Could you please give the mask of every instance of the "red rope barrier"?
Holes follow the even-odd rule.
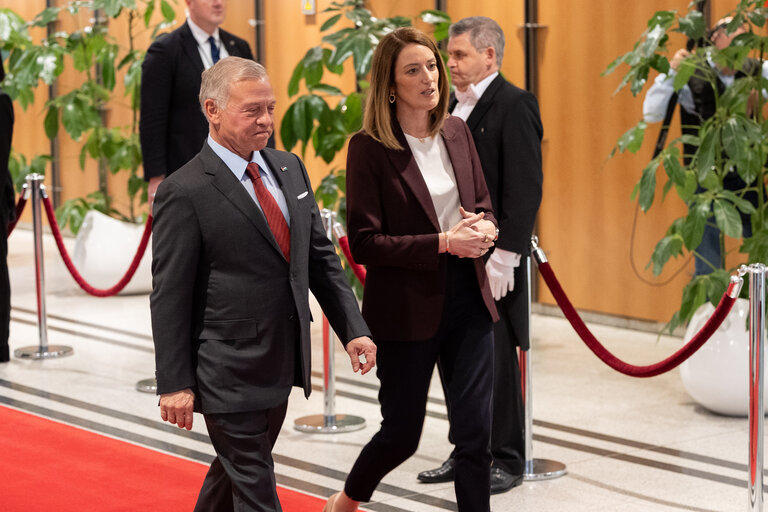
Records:
[[[676,367],[692,355],[710,338],[730,312],[736,299],[729,296],[727,291],[723,296],[714,312],[707,322],[689,342],[669,357],[655,364],[644,366],[635,366],[622,361],[612,354],[597,340],[584,323],[567,297],[550,266],[549,262],[540,262],[538,266],[539,271],[556,300],[559,306],[573,327],[591,351],[601,360],[616,371],[632,377],[652,377],[666,372]]]
[[[352,256],[347,235],[346,236],[338,237],[338,241],[343,253],[344,253],[346,259],[353,271],[353,272],[358,279],[362,285],[365,285],[366,269],[361,265],[355,262]]]
[[[9,237],[14,229],[20,218],[26,204],[27,200],[24,192],[20,196],[16,206],[15,215],[15,220],[9,223],[7,229],[7,236]]]
[[[67,268],[77,283],[83,290],[92,295],[99,297],[106,297],[114,295],[120,292],[128,283],[134,275],[146,250],[151,233],[152,217],[148,218],[138,249],[125,275],[113,286],[107,289],[99,289],[94,287],[87,283],[78,271],[72,261],[64,245],[51,202],[48,197],[43,197],[43,202],[51,230],[60,253]]]

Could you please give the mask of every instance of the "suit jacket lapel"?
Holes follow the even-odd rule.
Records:
[[[446,123],[443,128],[442,133],[445,143],[453,168],[459,194],[460,204],[469,212],[475,211],[475,202],[474,183],[472,179],[472,173],[467,171],[461,167],[461,162],[470,162],[471,158],[468,150],[469,146],[460,140],[461,134],[458,128],[460,124]]]
[[[478,101],[471,113],[466,122],[473,134],[480,121],[491,106],[493,102],[493,98],[501,86],[505,79],[499,74],[491,82]]]
[[[243,57],[242,53],[239,49],[234,38],[228,33],[220,29],[219,30],[219,36],[222,42],[222,44],[226,49],[227,52],[230,56]]]
[[[200,56],[197,42],[192,34],[188,24],[185,22],[180,32],[181,36],[181,42],[184,52],[190,60],[196,70],[201,74],[204,70],[204,65]]]
[[[393,131],[398,141],[404,149],[403,151],[388,150],[389,157],[396,169],[400,169],[402,178],[411,190],[432,224],[438,232],[441,230],[433,202],[426,183],[407,142],[401,128],[395,123]]]
[[[206,143],[201,152],[205,173],[211,176],[211,182],[241,213],[245,215],[267,241],[281,254],[283,254],[273,235],[264,215],[226,165]]]

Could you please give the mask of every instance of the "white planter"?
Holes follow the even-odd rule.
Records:
[[[87,214],[76,239],[72,260],[75,266],[86,282],[95,288],[104,289],[113,287],[126,273],[139,246],[145,226],[124,222],[105,215],[92,209]],[[151,276],[151,240],[133,278],[119,294],[138,294],[149,293],[152,287]]]
[[[680,373],[684,387],[694,400],[709,410],[720,414],[732,416],[747,416],[749,403],[749,335],[747,322],[749,311],[749,301],[745,299],[737,299],[731,312],[711,338],[692,356],[680,366]],[[686,343],[695,335],[712,315],[714,308],[710,303],[706,303],[697,310],[687,328],[684,339]],[[764,394],[764,403],[768,411],[768,394]]]

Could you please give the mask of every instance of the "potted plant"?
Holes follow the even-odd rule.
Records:
[[[753,91],[766,90],[766,82],[759,73],[746,72],[722,93],[715,93],[715,112],[694,131],[671,139],[644,168],[632,194],[644,212],[654,204],[658,177],[663,181],[664,199],[670,190],[674,190],[678,199],[688,206],[687,214],[674,220],[654,249],[649,265],[658,276],[669,260],[695,253],[702,240],[705,226],[709,223],[720,230],[721,246],[725,245],[725,236],[734,240],[747,263],[768,261],[768,217],[764,187],[756,184],[765,183],[768,127],[763,114],[764,96]],[[670,33],[682,33],[692,41],[702,41],[680,65],[674,77],[674,87],[679,92],[695,75],[715,85],[716,75],[712,64],[737,71],[744,70],[756,60],[761,69],[768,49],[768,39],[758,34],[765,25],[768,13],[761,0],[743,0],[730,15],[731,20],[721,29],[730,34],[744,27],[746,31],[734,38],[730,46],[722,49],[707,43],[708,35],[703,15],[698,9],[681,14],[671,10],[656,12],[632,50],[617,58],[603,74],[609,74],[624,63],[629,67],[616,91],[628,86],[634,96],[643,91],[651,69],[665,74],[670,72],[668,41]],[[710,262],[714,267],[709,274],[696,276],[684,287],[680,308],[672,317],[667,327],[670,332],[687,323],[699,306],[707,302],[716,304],[725,290],[734,268],[727,268],[724,256],[720,261]],[[628,151],[636,153],[642,146],[648,123],[641,120],[620,137],[612,153]],[[739,190],[727,189],[722,180],[735,171],[745,183]],[[751,234],[743,237],[740,212],[750,216]],[[749,193],[757,194],[756,206],[744,198]],[[684,158],[683,145],[690,147],[690,161]]]
[[[146,201],[146,185],[137,171],[142,162],[138,134],[139,90],[142,64],[145,52],[136,48],[134,42],[139,31],[151,31],[151,37],[172,23],[175,16],[174,9],[167,0],[143,0],[138,8],[136,0],[92,0],[88,1],[72,1],[62,6],[46,8],[28,22],[9,9],[0,9],[0,50],[7,56],[6,77],[2,84],[5,91],[25,110],[33,103],[35,89],[42,84],[49,86],[55,83],[65,68],[74,68],[82,82],[70,91],[46,101],[44,125],[46,135],[52,139],[60,134],[62,128],[74,141],[83,142],[79,156],[79,166],[84,170],[87,158],[95,159],[99,166],[99,188],[85,197],[68,200],[57,208],[57,220],[63,228],[66,224],[75,235],[79,230],[87,211],[93,209],[128,222],[143,222],[147,216],[139,213],[138,207]],[[116,86],[121,75],[132,114],[130,126],[109,126],[104,112],[109,103],[118,100]],[[50,156],[40,155],[28,162],[25,156],[14,153],[9,165],[17,187],[22,184],[27,173],[43,171]],[[116,209],[106,187],[107,174],[127,173],[128,212],[122,212]],[[108,23],[125,20],[128,27],[127,41],[119,41],[108,32]],[[33,41],[29,29],[53,27],[40,42]],[[60,21],[66,16],[71,18],[75,28],[69,32],[58,30]],[[152,25],[153,14],[158,7],[162,15],[162,21]],[[78,23],[82,13],[89,14],[89,22],[85,25]]]
[[[617,89],[628,86],[634,96],[644,90],[651,69],[667,74],[681,98],[687,86],[691,98],[696,98],[693,122],[682,121],[684,133],[665,144],[644,168],[632,194],[644,212],[654,204],[658,177],[663,181],[663,197],[674,189],[676,198],[687,206],[687,213],[673,221],[655,248],[648,264],[657,276],[671,259],[694,254],[709,266],[707,273],[698,272],[684,288],[680,306],[667,325],[669,332],[687,324],[686,339],[692,337],[707,319],[722,296],[735,269],[727,265],[725,247],[735,245],[742,255],[740,263],[768,262],[768,215],[765,192],[768,125],[763,110],[768,84],[762,75],[768,43],[764,33],[768,12],[762,0],[742,0],[735,9],[712,30],[707,30],[703,13],[696,9],[680,14],[672,10],[655,12],[632,50],[616,59],[606,70],[606,75],[625,63],[629,68]],[[706,407],[722,414],[746,414],[748,347],[746,327],[747,306],[741,302],[709,342],[681,367],[682,382],[693,398]],[[635,153],[642,147],[647,124],[641,120],[620,137],[613,153],[628,151]],[[669,33],[681,33],[696,45],[670,74]],[[707,225],[719,229],[720,259],[702,257],[699,250]],[[727,88],[719,77],[727,72],[733,76],[733,81]],[[708,110],[704,111],[701,91],[712,91],[706,102]],[[716,39],[725,36],[729,43],[721,44]],[[748,219],[744,231],[742,217]]]

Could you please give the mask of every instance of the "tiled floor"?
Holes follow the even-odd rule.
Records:
[[[620,375],[602,364],[589,352],[565,320],[552,316],[535,315],[533,321],[532,378],[535,457],[565,462],[569,474],[555,480],[532,482],[490,499],[494,512],[705,511],[747,511],[747,419],[714,415],[694,403],[685,392],[677,371],[650,379],[634,379]],[[200,416],[191,434],[160,422],[156,397],[135,391],[136,381],[153,376],[153,356],[147,294],[96,299],[79,290],[66,272],[49,237],[45,237],[48,343],[74,347],[73,356],[41,362],[16,359],[0,366],[0,403],[199,461],[209,461],[212,453]],[[299,391],[292,395],[287,419],[274,453],[279,484],[319,496],[327,496],[342,486],[345,473],[380,421],[376,400],[377,380],[373,374],[362,377],[353,374],[339,345],[336,350],[336,412],[363,416],[367,428],[350,434],[302,434],[291,427],[296,418],[323,412],[319,323],[313,352],[315,392],[307,402]],[[418,453],[386,478],[366,509],[385,512],[457,510],[451,484],[425,485],[416,482],[417,471],[437,466],[450,451],[441,387],[434,381],[428,415]],[[11,350],[38,343],[31,232],[19,228],[9,240],[12,290]],[[681,340],[637,331],[591,324],[594,333],[609,349],[636,364],[646,364],[664,358],[681,345]]]

